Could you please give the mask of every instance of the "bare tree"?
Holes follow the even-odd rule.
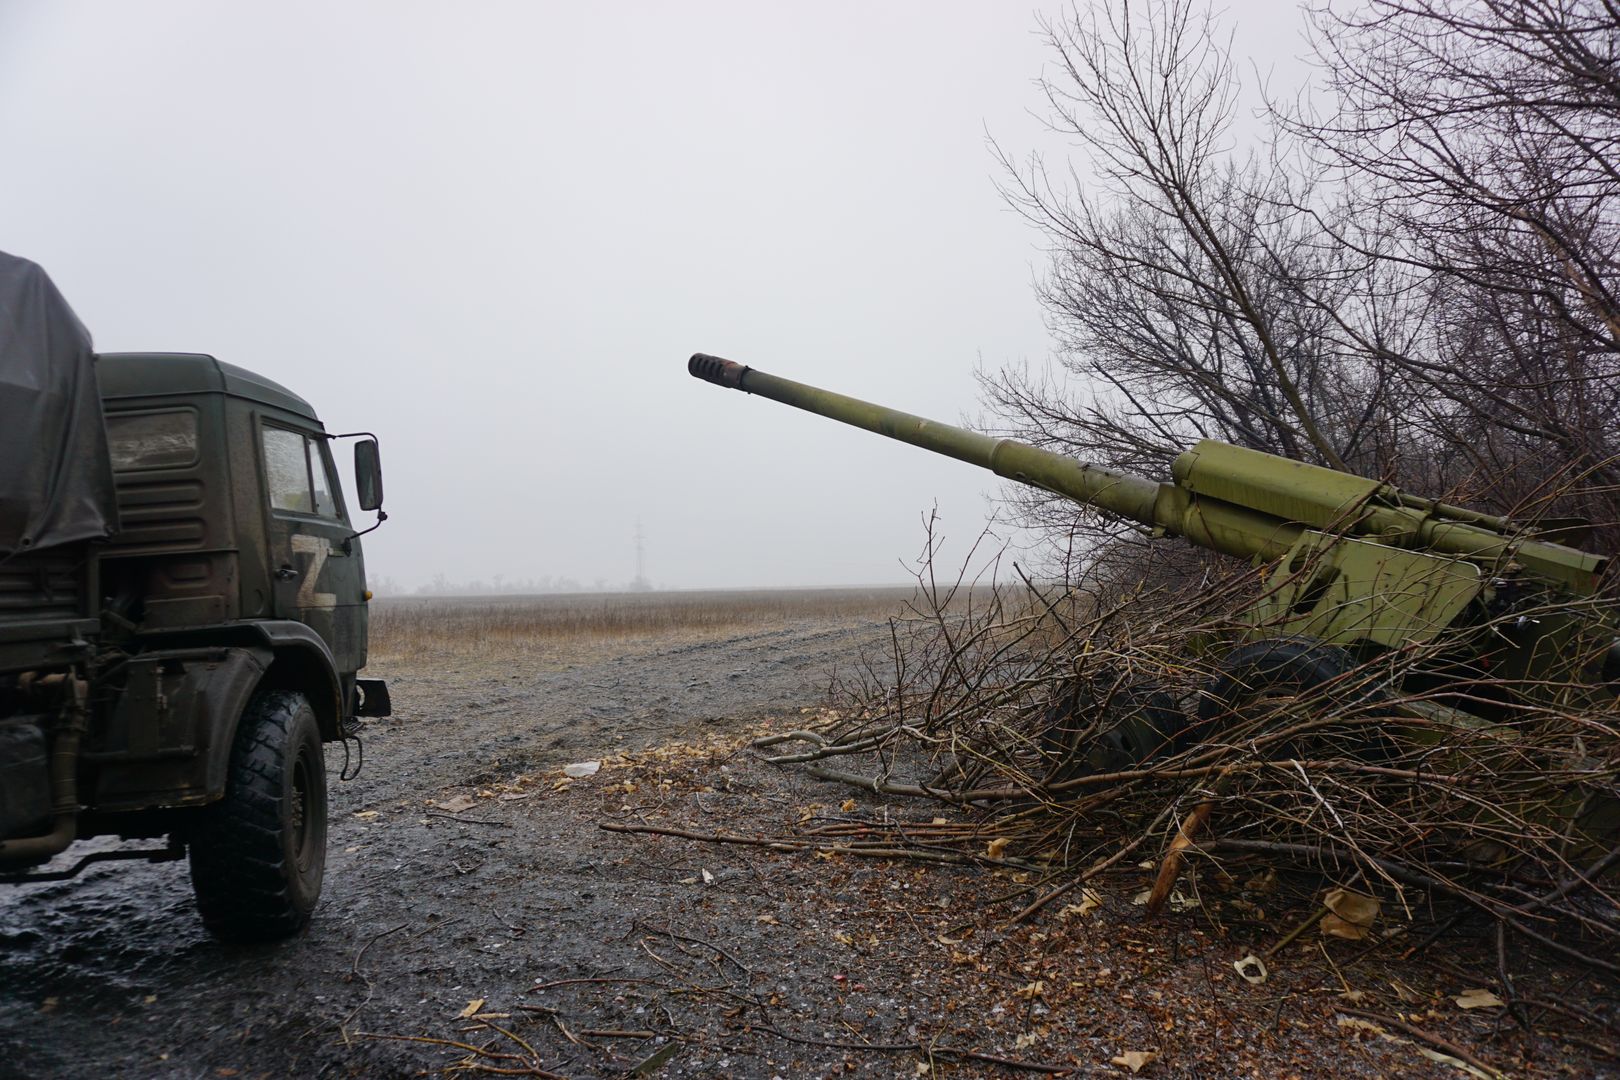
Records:
[[[1319,67],[1332,107],[1328,112],[1287,117],[1284,124],[1354,193],[1359,212],[1324,228],[1334,241],[1407,274],[1410,300],[1425,311],[1423,331],[1402,348],[1363,341],[1413,388],[1414,418],[1467,469],[1454,477],[1503,510],[1536,509],[1550,487],[1565,491],[1560,509],[1581,510],[1608,527],[1607,543],[1620,539],[1620,477],[1615,417],[1620,414],[1620,298],[1615,277],[1620,229],[1620,11],[1613,4],[1572,0],[1376,0],[1369,4],[1324,6],[1313,13]]]
[[[1343,467],[1342,446],[1355,441],[1360,417],[1346,416],[1332,399],[1355,375],[1322,347],[1321,312],[1299,318],[1283,304],[1287,277],[1326,271],[1310,265],[1318,252],[1298,232],[1308,218],[1274,212],[1285,193],[1254,158],[1238,161],[1229,150],[1237,84],[1229,55],[1213,38],[1214,25],[1181,0],[1168,0],[1139,9],[1109,7],[1042,24],[1056,60],[1056,72],[1042,80],[1052,126],[1087,154],[1094,180],[1070,168],[1061,190],[1039,157],[1020,167],[1003,154],[1009,200],[1047,235],[1053,260],[1041,293],[1066,366],[1113,388],[1112,402],[1073,410],[1056,407],[1041,385],[1007,375],[991,382],[998,402],[1020,415],[1044,438],[1127,461],[1157,460],[1190,436],[1210,435]]]
[[[1151,471],[1194,438],[1206,436],[1402,482],[1411,488],[1525,515],[1584,513],[1620,540],[1620,446],[1613,417],[1620,414],[1620,307],[1615,288],[1615,140],[1620,137],[1619,34],[1610,8],[1558,0],[1383,0],[1343,15],[1328,7],[1313,12],[1326,112],[1273,110],[1274,128],[1252,152],[1234,150],[1237,73],[1211,19],[1185,0],[1104,4],[1042,24],[1056,62],[1042,82],[1053,130],[1071,140],[1082,159],[1059,172],[1037,157],[1018,164],[1003,152],[1008,200],[1046,236],[1052,262],[1040,290],[1065,374],[1084,380],[1081,389],[1010,369],[985,376],[987,397],[1015,434],[1084,457]],[[1034,520],[1069,528],[1073,510],[1035,498],[1024,501]]]

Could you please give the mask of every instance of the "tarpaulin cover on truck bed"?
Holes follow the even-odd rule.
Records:
[[[0,560],[16,553],[105,536],[116,528],[117,516],[111,468],[97,384],[90,336],[42,268],[27,260],[0,252]]]

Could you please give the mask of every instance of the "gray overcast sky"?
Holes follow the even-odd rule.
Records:
[[[905,446],[689,379],[683,361],[698,349],[946,421],[976,412],[974,367],[1045,361],[1049,347],[1030,283],[1042,260],[1034,234],[999,201],[985,131],[1015,153],[1043,145],[1034,80],[1046,59],[1031,7],[1002,3],[243,3],[0,1],[0,247],[44,264],[95,335],[98,348],[206,351],[282,382],[311,401],[332,431],[369,427],[381,436],[391,521],[366,541],[369,571],[412,587],[440,571],[453,580],[560,576],[622,584],[635,573],[635,521],[647,532],[647,577],[664,587],[898,582],[924,539],[919,518],[935,501],[958,554],[981,529],[997,487],[993,477]],[[1300,51],[1294,5],[1251,0],[1233,13],[1240,44],[1282,63]]]

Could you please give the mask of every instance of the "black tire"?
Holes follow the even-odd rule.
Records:
[[[1134,683],[1107,689],[1099,701],[1098,691],[1076,683],[1049,705],[1044,718],[1041,750],[1054,763],[1047,782],[1136,768],[1172,751],[1188,721],[1168,692],[1148,683]],[[1099,730],[1088,715],[1106,707],[1108,713]]]
[[[1289,636],[1253,642],[1234,649],[1224,659],[1199,704],[1197,724],[1183,734],[1184,745],[1208,739],[1231,725],[1245,706],[1269,698],[1305,693],[1347,676],[1360,665],[1356,657],[1344,649],[1307,636]],[[1342,706],[1355,706],[1384,698],[1382,691],[1364,681],[1348,680],[1335,701]],[[1371,733],[1358,738],[1357,756],[1375,756],[1387,752],[1387,742],[1380,734]],[[1288,744],[1276,750],[1275,757],[1296,756],[1302,748]]]
[[[324,872],[327,812],[324,756],[316,718],[305,696],[293,690],[261,690],[253,696],[241,717],[233,744],[224,798],[202,810],[190,837],[190,871],[203,924],[215,938],[230,942],[268,941],[287,937],[306,925],[319,897]]]

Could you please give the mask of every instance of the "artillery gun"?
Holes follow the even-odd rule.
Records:
[[[1139,524],[1155,536],[1169,536],[1266,567],[1263,590],[1246,616],[1248,640],[1228,652],[1192,723],[1164,696],[1149,693],[1134,722],[1115,734],[1113,753],[1090,762],[1095,769],[1143,759],[1196,742],[1229,709],[1236,689],[1303,689],[1332,680],[1357,664],[1404,649],[1431,650],[1424,663],[1408,667],[1395,713],[1472,728],[1504,726],[1524,706],[1613,710],[1620,687],[1620,611],[1606,590],[1610,559],[1559,542],[1575,531],[1567,521],[1542,529],[1402,492],[1390,484],[1212,440],[1202,440],[1173,459],[1170,481],[1158,481],[1077,460],[1012,439],[998,439],[765,373],[718,357],[696,353],[687,366],[694,377],[776,401],[942,454]]]

